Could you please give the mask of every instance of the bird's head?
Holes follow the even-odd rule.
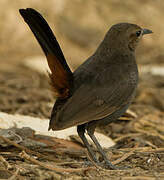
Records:
[[[134,51],[139,42],[143,35],[152,33],[152,31],[148,29],[144,29],[135,24],[125,23],[120,23],[112,26],[108,32],[105,39],[107,39],[110,43],[111,41],[110,45],[112,46],[112,43],[114,48],[118,47],[123,48],[128,48],[132,51]]]

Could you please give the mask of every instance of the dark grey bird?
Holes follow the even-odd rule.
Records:
[[[51,80],[51,84],[56,95],[57,99],[53,108],[50,120],[49,128],[55,131],[60,130],[74,126],[77,126],[77,131],[88,151],[92,159],[99,165],[100,164],[96,157],[85,136],[86,131],[96,146],[103,158],[105,167],[112,169],[115,168],[107,158],[102,148],[94,135],[95,128],[100,125],[106,125],[116,120],[126,111],[134,96],[138,82],[138,71],[135,56],[135,51],[136,47],[143,35],[152,33],[151,30],[141,28],[137,25],[128,23],[120,23],[112,26],[106,34],[103,40],[93,55],[89,58],[73,72],[70,69],[67,63],[60,47],[51,29],[43,17],[36,10],[29,8],[25,9],[20,9],[20,13],[32,31],[46,56],[51,72],[49,76]]]

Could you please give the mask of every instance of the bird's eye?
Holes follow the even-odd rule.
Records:
[[[140,30],[136,32],[137,37],[139,37],[141,35],[141,31]]]

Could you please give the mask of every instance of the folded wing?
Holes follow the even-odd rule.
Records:
[[[135,87],[128,88],[128,84],[118,83],[112,84],[108,88],[101,86],[95,88],[97,89],[95,89],[88,83],[89,84],[84,84],[74,93],[72,97],[70,97],[60,111],[60,112],[54,121],[55,121],[53,127],[50,127],[54,130],[58,130],[66,128],[73,126],[82,124],[95,120],[99,120],[104,118],[110,115],[122,107],[130,102],[131,97],[133,94]]]

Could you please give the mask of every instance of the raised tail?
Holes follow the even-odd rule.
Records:
[[[60,47],[53,33],[48,24],[42,16],[42,15],[35,10],[31,8],[26,8],[28,9],[20,9],[19,11],[24,20],[28,25],[39,43],[43,51],[47,58],[48,64],[51,71],[50,75],[49,76],[51,80],[51,84],[56,95],[58,97],[63,99],[68,97],[69,96],[69,92],[73,82],[73,74],[69,67],[67,63]]]

